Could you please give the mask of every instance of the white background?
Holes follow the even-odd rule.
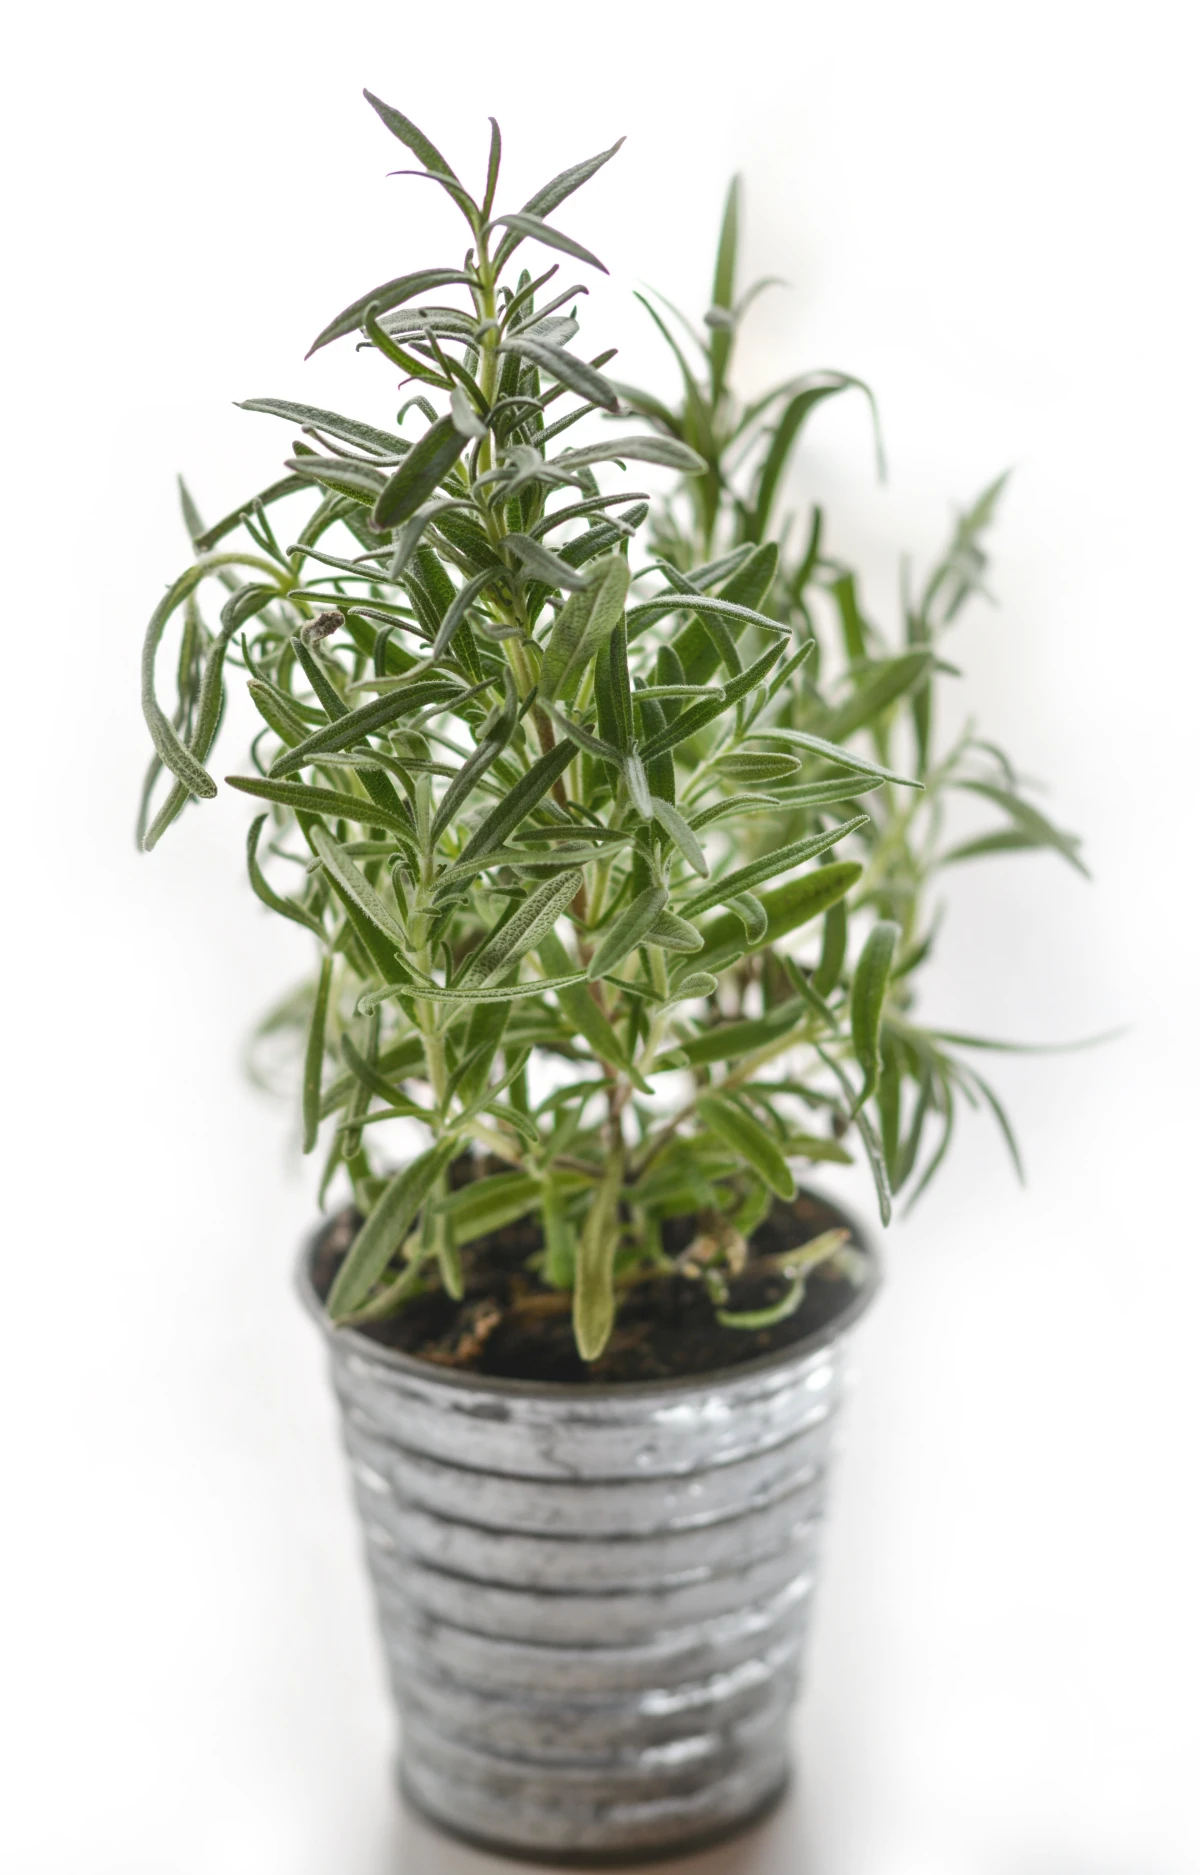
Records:
[[[367,409],[350,347],[300,362],[318,326],[366,285],[456,251],[460,238],[434,191],[383,177],[404,158],[357,95],[364,82],[409,112],[469,175],[482,168],[489,110],[507,134],[506,203],[626,131],[626,150],[559,218],[610,261],[585,331],[620,342],[627,377],[667,371],[630,290],[646,279],[701,312],[723,184],[735,166],[747,179],[749,264],[792,282],[762,307],[742,364],[747,389],[791,369],[830,364],[866,375],[881,399],[892,479],[873,485],[865,414],[848,399],[814,418],[795,493],[823,492],[836,546],[866,563],[877,616],[888,615],[899,553],[929,554],[960,502],[1008,463],[1017,469],[995,538],[995,598],[961,628],[964,698],[1087,839],[1092,885],[1049,858],[994,862],[960,878],[927,1008],[942,1020],[1036,1040],[1130,1025],[1107,1049],[997,1068],[1028,1148],[1029,1188],[1017,1189],[984,1122],[967,1127],[940,1185],[889,1241],[890,1287],[864,1335],[803,1723],[800,1791],[765,1833],[689,1865],[706,1875],[1193,1875],[1200,1862],[1197,1750],[1195,887],[1197,364],[1195,45],[1183,5],[885,3],[580,7],[239,4],[63,4],[10,22],[3,127],[7,189],[4,815],[9,1224],[4,1275],[3,1799],[0,1868],[18,1875],[484,1875],[492,1861],[440,1843],[398,1813],[387,1782],[391,1729],[316,1336],[291,1299],[288,1267],[312,1201],[287,1118],[244,1085],[238,1038],[301,955],[244,889],[238,801],[191,811],[152,860],[134,855],[129,826],[146,750],[135,690],[143,619],[186,557],[171,479],[183,467],[211,517],[271,476],[288,434],[230,402],[266,393]]]

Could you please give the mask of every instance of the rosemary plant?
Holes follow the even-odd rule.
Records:
[[[624,1284],[677,1268],[661,1242],[665,1219],[695,1213],[707,1248],[693,1268],[728,1325],[763,1325],[722,1309],[750,1233],[804,1162],[866,1156],[885,1223],[896,1191],[921,1191],[946,1154],[960,1097],[991,1107],[1016,1158],[1004,1110],[967,1055],[978,1041],[920,1025],[914,991],[935,939],[928,892],[942,869],[981,854],[1050,846],[1079,867],[1078,848],[1028,801],[1007,758],[968,729],[943,749],[935,732],[944,636],[979,587],[999,481],[959,521],[945,556],[905,606],[899,645],[864,617],[854,573],[825,552],[818,508],[798,544],[774,516],[808,415],[825,399],[866,387],[832,371],[794,379],[746,406],[730,380],[736,337],[757,288],[737,296],[738,190],[729,191],[710,306],[699,329],[649,307],[681,374],[675,403],[606,376],[613,352],[581,353],[576,313],[588,289],[558,270],[601,263],[549,218],[620,146],[562,172],[514,213],[496,210],[502,142],[494,122],[483,192],[477,200],[415,124],[368,93],[379,119],[463,214],[471,242],[464,262],[410,272],[363,293],[322,330],[312,350],[351,337],[404,388],[393,428],[266,397],[242,405],[292,427],[285,475],[210,528],[183,495],[195,558],[154,610],[144,646],[144,709],[155,747],[138,834],[149,850],[186,805],[217,792],[208,770],[229,667],[240,667],[261,726],[231,786],[259,803],[245,851],[252,889],[271,910],[312,933],[316,967],[304,997],[302,1104],[304,1151],[325,1147],[322,1195],[343,1172],[364,1218],[328,1299],[338,1321],[379,1321],[435,1285],[462,1294],[462,1248],[531,1213],[541,1220],[538,1280],[571,1293],[576,1342],[585,1360],[604,1350]],[[941,825],[952,792],[967,790],[1000,812],[996,829],[948,846]],[[380,1121],[418,1120],[429,1141],[409,1164],[387,1171],[372,1148]],[[156,700],[155,657],[170,621],[180,625],[174,712]],[[631,462],[675,472],[667,497],[613,485]],[[813,1258],[837,1252],[831,1241],[794,1260],[780,1314],[796,1306]],[[450,1168],[467,1151],[507,1168],[461,1185]],[[224,589],[217,621],[201,613],[201,592]]]

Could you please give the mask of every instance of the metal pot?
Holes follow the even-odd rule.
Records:
[[[789,1772],[789,1717],[798,1686],[818,1559],[833,1430],[844,1383],[847,1333],[878,1288],[879,1259],[858,1224],[845,1219],[868,1258],[867,1277],[844,1312],[820,1332],[778,1353],[703,1377],[641,1385],[551,1385],[462,1374],[399,1354],[352,1330],[333,1328],[311,1283],[312,1245],[300,1263],[301,1294],[326,1335],[402,1737],[401,1782],[410,1801],[440,1826],[491,1850],[566,1861],[633,1860],[707,1845],[752,1820],[780,1794]]]

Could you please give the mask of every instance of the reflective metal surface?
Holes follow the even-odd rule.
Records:
[[[448,1829],[493,1848],[561,1860],[634,1859],[709,1843],[759,1812],[782,1787],[788,1772],[788,1717],[799,1683],[825,1508],[831,1439],[844,1382],[846,1334],[877,1286],[877,1261],[850,1310],[824,1333],[781,1354],[704,1379],[624,1387],[548,1386],[462,1375],[411,1359],[329,1324],[309,1281],[307,1252],[299,1276],[306,1303],[325,1331],[402,1733],[402,1783],[417,1807]]]

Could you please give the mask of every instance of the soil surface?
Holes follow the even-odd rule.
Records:
[[[532,1215],[461,1248],[465,1293],[458,1303],[441,1291],[413,1298],[393,1318],[357,1329],[374,1341],[410,1356],[484,1376],[557,1383],[639,1383],[698,1375],[735,1366],[787,1347],[820,1330],[850,1306],[858,1291],[833,1265],[810,1271],[804,1299],[794,1314],[766,1329],[748,1331],[721,1326],[704,1284],[694,1277],[669,1273],[619,1289],[615,1330],[601,1357],[589,1364],[580,1359],[573,1339],[569,1296],[547,1288],[527,1266],[542,1247],[541,1227]],[[837,1210],[813,1194],[801,1191],[791,1203],[777,1201],[749,1240],[746,1267],[729,1285],[729,1311],[759,1311],[780,1301],[789,1289],[789,1278],[763,1261],[848,1222]],[[352,1205],[331,1218],[318,1239],[312,1265],[313,1286],[324,1300],[363,1220]],[[663,1245],[669,1255],[680,1256],[696,1235],[697,1219],[680,1216],[663,1224]],[[472,1175],[462,1162],[451,1170],[455,1185]]]

